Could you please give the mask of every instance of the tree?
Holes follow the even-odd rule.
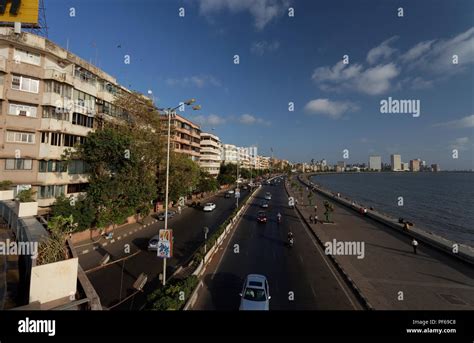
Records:
[[[219,189],[219,184],[217,180],[208,173],[203,171],[201,171],[198,184],[197,187],[197,191],[202,192],[210,192],[215,191]]]
[[[228,164],[222,164],[220,168],[220,172],[217,179],[220,185],[222,185],[231,184],[236,182],[237,174],[237,165],[230,163],[226,163]]]
[[[197,163],[191,160],[188,156],[179,153],[171,152],[170,155],[169,190],[169,199],[172,201],[177,201],[179,197],[191,194],[193,190],[195,190],[198,185],[201,171]],[[160,188],[163,192],[161,198],[164,199],[165,181],[164,173],[159,173],[164,176],[159,178],[159,184]]]
[[[71,199],[63,195],[57,197],[54,203],[51,207],[51,213],[52,217],[59,216],[67,217],[72,216],[74,224],[76,224],[75,231],[82,231],[92,227],[94,222],[95,216],[95,210],[92,203],[91,199],[86,196],[80,196],[79,198],[72,202]]]

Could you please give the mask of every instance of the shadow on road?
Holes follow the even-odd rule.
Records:
[[[241,292],[243,283],[244,280],[232,273],[216,273],[212,279],[212,274],[207,274],[203,281],[208,288],[211,295],[213,307],[217,310],[238,310],[240,303],[240,298],[239,293]]]

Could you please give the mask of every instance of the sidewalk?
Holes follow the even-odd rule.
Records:
[[[315,235],[323,242],[333,242],[334,238],[338,242],[363,242],[365,246],[365,257],[360,259],[353,255],[333,255],[336,261],[368,301],[371,307],[376,309],[419,310],[474,310],[474,271],[471,265],[453,258],[438,250],[420,243],[415,256],[409,235],[398,232],[391,228],[359,214],[339,204],[329,200],[335,207],[331,217],[335,224],[309,224],[309,216],[314,214],[314,203],[318,206],[317,214],[320,221],[324,219],[324,209],[323,201],[328,199],[317,193],[313,193],[313,202],[311,207],[307,197],[309,193],[303,185],[303,197],[298,191],[290,189],[291,180],[287,187],[287,191],[298,200],[298,208]],[[300,184],[298,180],[294,179],[295,183]]]

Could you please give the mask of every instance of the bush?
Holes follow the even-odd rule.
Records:
[[[0,190],[10,190],[11,188],[12,182],[8,180],[5,180],[0,182]]]
[[[17,198],[19,202],[24,203],[30,202],[34,202],[34,194],[36,194],[36,192],[34,192],[31,188],[29,189],[25,189],[21,191],[17,194]]]
[[[162,311],[171,310],[179,310],[183,307],[197,285],[198,283],[198,279],[194,274],[185,279],[179,280],[172,280],[163,288],[157,290],[148,296],[148,309]]]

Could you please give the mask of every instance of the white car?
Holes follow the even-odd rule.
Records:
[[[206,203],[203,208],[203,211],[209,212],[213,211],[216,207],[216,204],[214,203]]]
[[[148,246],[148,250],[151,251],[156,251],[158,248],[159,235],[154,235],[149,241]]]
[[[268,282],[265,276],[257,274],[249,274],[246,278],[243,287],[242,293],[240,293],[241,299],[239,310],[258,310],[269,311],[269,301],[271,297],[269,293],[269,289]]]
[[[265,195],[265,200],[271,200],[272,198],[271,193],[267,192]]]
[[[229,195],[230,194],[234,194],[234,190],[233,189],[229,189],[231,190],[228,190]]]

